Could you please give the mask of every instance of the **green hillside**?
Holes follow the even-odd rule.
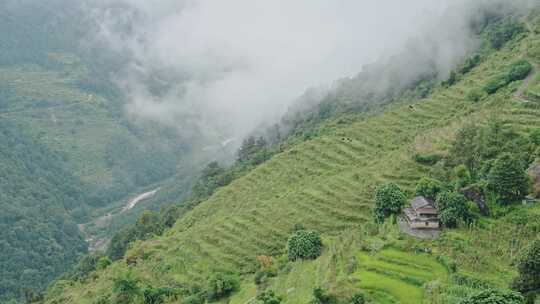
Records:
[[[425,99],[403,98],[377,111],[361,114],[339,115],[320,126],[311,139],[291,145],[249,173],[217,191],[214,195],[177,221],[176,225],[162,236],[135,244],[124,259],[94,273],[81,282],[59,281],[47,292],[46,303],[114,303],[113,287],[120,278],[137,281],[140,287],[169,288],[180,290],[179,298],[184,298],[209,279],[212,272],[221,269],[235,270],[241,275],[242,283],[238,292],[232,295],[231,303],[249,303],[257,294],[252,275],[260,268],[257,256],[274,256],[278,276],[270,279],[266,286],[283,296],[285,303],[308,303],[315,287],[320,286],[341,297],[351,296],[355,291],[363,291],[375,303],[418,303],[429,300],[433,303],[454,303],[475,289],[465,283],[472,281],[491,286],[506,288],[515,274],[512,262],[516,255],[539,231],[540,207],[517,207],[498,218],[482,218],[470,227],[445,231],[438,241],[420,241],[401,235],[393,225],[376,226],[372,219],[375,188],[382,183],[395,182],[411,196],[420,177],[435,174],[435,168],[415,161],[414,155],[447,154],[458,129],[472,121],[482,125],[494,120],[502,121],[504,128],[525,134],[540,127],[540,106],[529,99],[523,100],[517,94],[522,87],[534,85],[535,72],[525,81],[512,82],[494,94],[471,99],[471,92],[480,90],[517,60],[526,59],[535,65],[540,61],[536,51],[540,37],[536,31],[531,31],[524,37],[511,42],[500,50],[489,54],[482,63],[452,85],[440,85]],[[283,260],[289,235],[297,223],[323,234],[324,251],[320,258],[312,262],[288,262]],[[458,271],[449,275],[454,263]],[[179,303],[171,297],[166,303]],[[431,255],[417,253],[428,251]]]

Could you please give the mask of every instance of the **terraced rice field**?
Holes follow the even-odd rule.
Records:
[[[364,252],[358,253],[358,258],[360,270],[355,274],[360,281],[360,286],[365,293],[376,303],[383,304],[399,303],[404,304],[415,304],[422,303],[424,296],[423,284],[436,280],[443,281],[447,280],[448,276],[446,269],[431,256],[424,254],[413,254],[391,249],[386,249],[374,255],[370,255]]]
[[[138,257],[137,266],[129,269],[155,286],[171,286],[204,281],[211,270],[218,268],[230,268],[249,275],[258,268],[256,257],[263,254],[276,256],[285,253],[286,240],[295,223],[320,232],[326,237],[333,237],[360,227],[371,221],[374,192],[377,185],[386,182],[394,182],[411,194],[417,181],[431,169],[413,161],[413,154],[446,151],[455,131],[465,124],[471,122],[483,123],[495,116],[504,119],[505,124],[523,131],[540,126],[540,107],[514,101],[510,92],[503,92],[478,103],[469,102],[465,97],[468,90],[483,86],[496,71],[501,69],[509,62],[520,57],[519,49],[497,52],[464,79],[449,88],[438,87],[429,98],[413,102],[406,100],[385,108],[385,112],[354,116],[344,123],[340,118],[328,123],[321,130],[321,136],[291,147],[216,193],[180,220],[164,236],[135,245],[128,255]],[[447,275],[441,266],[428,256],[419,261],[418,256],[388,250],[374,256],[359,255],[363,268],[358,274],[361,286],[382,303],[417,303],[423,297],[422,283]],[[71,296],[80,303],[91,303],[92,296],[108,291],[112,279],[120,272],[127,271],[128,266],[121,262],[105,270],[91,288],[73,288],[63,295]],[[307,296],[312,290],[302,290]]]

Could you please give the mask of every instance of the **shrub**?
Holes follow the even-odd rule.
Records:
[[[313,299],[311,303],[314,304],[333,304],[337,302],[335,297],[327,292],[327,291],[320,287],[316,287],[313,291]]]
[[[282,297],[279,296],[274,293],[274,291],[265,291],[257,296],[257,302],[261,304],[280,304],[282,301]]]
[[[521,60],[512,64],[509,69],[508,74],[508,78],[509,82],[514,81],[525,79],[533,69],[532,65],[526,60]]]
[[[521,255],[517,262],[518,276],[512,284],[513,288],[525,294],[536,291],[538,293],[540,289],[540,239],[531,243],[524,251]]]
[[[481,100],[484,96],[485,94],[482,90],[476,89],[471,89],[467,94],[466,96],[467,100],[471,101],[472,102],[477,102]]]
[[[353,295],[350,301],[351,304],[364,304],[366,303],[364,295],[361,293],[355,293],[357,294]]]
[[[108,267],[112,263],[110,259],[108,257],[104,256],[105,257],[101,257],[97,262],[96,267],[97,270],[102,270]]]
[[[430,199],[434,200],[439,192],[442,190],[442,184],[437,180],[425,177],[422,177],[416,186],[415,192],[417,196],[423,196]]]
[[[228,272],[215,272],[209,277],[207,287],[208,297],[211,301],[220,299],[228,296],[237,290],[240,286],[239,279],[235,274]]]
[[[540,128],[537,128],[531,132],[529,136],[532,143],[534,143],[536,145],[540,145]]]
[[[503,87],[514,81],[525,79],[529,74],[533,68],[531,64],[526,60],[520,60],[510,65],[506,71],[502,74],[497,76],[487,83],[484,89],[488,94],[493,94]]]
[[[132,303],[136,297],[140,294],[140,290],[138,286],[138,280],[134,278],[129,271],[127,274],[114,279],[113,284],[113,291],[115,294],[115,303],[120,304],[125,304]]]
[[[401,213],[403,207],[406,201],[406,197],[402,190],[395,183],[389,183],[379,186],[376,191],[375,203],[375,207],[374,214],[376,222],[380,223],[384,222],[385,219],[391,215],[396,215]]]
[[[529,187],[529,178],[524,171],[522,162],[516,157],[510,154],[506,153],[497,158],[488,175],[488,188],[506,203],[518,200],[524,197],[528,191]]]
[[[466,198],[462,194],[454,192],[447,191],[440,193],[437,197],[437,206],[439,210],[439,214],[441,223],[445,226],[451,228],[457,227],[460,221],[468,221],[471,216],[468,207],[466,203]]]
[[[459,165],[454,169],[454,173],[456,177],[456,183],[455,185],[457,189],[463,188],[464,187],[468,185],[472,182],[472,178],[470,173],[466,166],[464,165]]]
[[[509,82],[506,74],[504,74],[496,77],[491,80],[485,85],[484,90],[488,95],[494,94],[500,89],[506,86]]]
[[[475,293],[467,298],[461,301],[460,304],[525,304],[525,299],[521,295],[512,291],[508,291],[493,289],[488,289]]]
[[[434,165],[441,160],[442,160],[443,157],[441,155],[437,154],[415,154],[413,157],[414,161],[415,161],[420,164],[427,165],[431,166]]]
[[[160,304],[164,303],[166,297],[171,296],[175,293],[169,288],[154,288],[150,286],[149,286],[143,289],[143,295],[144,303],[147,304]]]
[[[288,254],[289,260],[306,259],[315,259],[320,256],[322,249],[322,241],[320,236],[317,232],[311,231],[302,230],[296,232],[292,234],[288,241]]]
[[[482,58],[481,55],[477,54],[475,54],[475,55],[467,59],[460,69],[459,72],[463,74],[467,74],[468,73],[482,62]]]

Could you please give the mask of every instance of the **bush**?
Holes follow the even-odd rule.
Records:
[[[366,303],[364,295],[361,293],[357,293],[351,298],[350,303],[353,304],[364,304]]]
[[[330,295],[327,291],[320,287],[318,287],[313,290],[313,300],[310,302],[313,304],[333,304],[337,302],[336,298],[332,295]]]
[[[133,302],[136,297],[140,294],[140,289],[138,285],[138,279],[134,278],[129,271],[127,274],[120,277],[114,279],[113,284],[113,291],[115,294],[115,303],[120,304],[128,304]]]
[[[376,191],[374,216],[377,223],[383,223],[385,219],[391,215],[396,215],[401,213],[403,207],[406,201],[406,197],[402,190],[395,183],[389,183],[379,186]]]
[[[450,228],[454,228],[458,226],[459,222],[464,221],[468,221],[471,217],[468,207],[466,203],[466,198],[462,194],[454,192],[447,191],[440,193],[437,197],[437,207],[439,211],[439,215],[441,223],[445,226]]]
[[[512,284],[513,288],[525,294],[533,292],[539,293],[540,289],[540,239],[533,242],[525,250],[521,255],[517,262],[518,276]]]
[[[472,182],[472,178],[470,173],[466,166],[464,165],[459,165],[454,169],[454,173],[456,177],[456,183],[455,185],[457,189],[460,189],[468,185]]]
[[[221,299],[230,295],[234,292],[239,288],[240,284],[238,276],[232,273],[228,272],[214,272],[208,280],[207,290],[208,294],[208,299],[212,301]]]
[[[322,241],[320,236],[317,232],[311,231],[302,230],[296,232],[292,234],[288,241],[288,254],[289,260],[308,259],[315,259],[320,256],[322,249]]]
[[[488,175],[488,188],[506,203],[513,202],[522,198],[527,194],[529,187],[529,179],[524,170],[521,160],[511,154],[505,153],[498,158],[494,163]]]
[[[509,82],[525,79],[533,69],[532,65],[526,60],[521,60],[514,63],[510,66],[508,74],[508,78]]]
[[[467,94],[466,96],[467,100],[471,101],[472,102],[477,102],[481,100],[484,96],[485,94],[482,90],[478,89],[471,89]]]
[[[413,157],[414,161],[415,161],[420,164],[427,165],[431,166],[434,165],[441,160],[442,160],[443,157],[441,155],[437,154],[415,154]]]
[[[519,294],[511,291],[507,291],[492,289],[488,289],[476,293],[461,301],[460,304],[525,304],[525,299]]]
[[[499,75],[488,82],[484,89],[488,94],[494,94],[500,89],[506,86],[510,83],[514,81],[525,79],[529,74],[533,68],[531,64],[526,60],[520,60],[510,65],[507,70],[503,74]]]
[[[274,291],[265,291],[257,296],[257,302],[261,304],[280,304],[282,301],[282,297],[279,296],[274,293]]]
[[[416,196],[423,196],[427,198],[432,200],[436,199],[437,195],[442,189],[442,183],[437,180],[425,177],[422,177],[416,186],[415,192]]]
[[[143,295],[144,303],[147,304],[160,304],[164,303],[166,297],[171,296],[175,293],[169,288],[154,288],[150,286],[149,286],[143,289]]]

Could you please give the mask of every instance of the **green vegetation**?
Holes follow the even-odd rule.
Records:
[[[487,290],[479,292],[469,297],[461,302],[461,304],[496,304],[500,303],[509,304],[521,304],[525,303],[525,299],[519,294],[514,292],[508,291],[494,290],[490,289],[492,290]]]
[[[422,303],[424,296],[422,288],[425,283],[436,280],[443,282],[448,279],[448,273],[444,266],[437,262],[435,258],[424,254],[418,255],[408,253],[393,249],[385,249],[373,255],[363,252],[358,255],[358,259],[360,268],[356,274],[360,281],[359,285],[374,302],[383,304],[388,303],[401,303],[405,304]]]
[[[419,181],[416,186],[415,193],[416,196],[423,196],[429,199],[434,200],[436,199],[439,192],[441,192],[443,186],[442,185],[440,181],[430,178],[426,177],[422,177]]]
[[[318,233],[313,231],[300,230],[292,234],[288,241],[287,245],[288,253],[289,260],[308,259],[314,259],[320,256],[323,246],[321,238]]]
[[[518,260],[518,276],[512,284],[515,289],[525,294],[528,298],[532,300],[540,294],[540,240],[534,240],[524,251]]]
[[[375,220],[380,223],[384,222],[386,218],[392,215],[396,215],[400,214],[404,206],[406,201],[406,197],[402,190],[399,187],[399,186],[393,183],[385,184],[377,188],[375,196],[375,208],[374,212]]]
[[[441,224],[449,228],[453,228],[457,227],[459,223],[464,222],[470,221],[471,217],[467,204],[466,199],[462,194],[454,192],[448,191],[440,193],[437,197],[437,207],[439,211],[439,216]]]
[[[494,193],[504,202],[514,202],[524,197],[528,193],[529,187],[529,178],[524,171],[523,161],[510,154],[503,154],[495,160],[487,178],[488,184],[488,188]]]
[[[540,232],[540,208],[512,205],[492,209],[496,216],[479,218],[471,224],[445,231],[437,241],[419,241],[400,234],[392,223],[372,224],[374,199],[378,185],[397,184],[406,197],[414,195],[418,181],[426,176],[440,181],[446,190],[465,185],[482,187],[495,160],[505,153],[511,153],[523,161],[523,170],[531,161],[535,147],[528,139],[531,132],[539,127],[540,108],[533,104],[516,101],[509,90],[501,90],[474,103],[465,96],[473,88],[482,88],[494,75],[507,68],[507,63],[522,59],[522,46],[539,37],[532,33],[495,52],[483,54],[481,62],[449,87],[433,86],[431,94],[420,100],[414,95],[405,95],[381,110],[366,113],[332,116],[333,109],[322,125],[305,123],[292,130],[298,133],[283,144],[279,153],[215,191],[212,195],[176,221],[172,228],[158,237],[133,242],[125,257],[92,274],[96,279],[51,287],[45,296],[45,303],[92,303],[97,295],[112,294],[111,284],[119,275],[130,271],[146,284],[157,287],[182,286],[183,290],[173,302],[200,300],[200,289],[195,288],[196,282],[207,282],[216,267],[239,270],[240,288],[225,300],[234,303],[245,303],[257,297],[258,291],[272,290],[283,297],[282,303],[302,303],[313,298],[313,289],[318,287],[340,302],[350,301],[356,292],[363,292],[367,302],[377,300],[382,303],[421,303],[417,299],[441,303],[456,303],[483,289],[506,289],[518,273],[511,262]],[[320,233],[325,245],[318,259],[289,261],[286,250],[287,238],[297,223]],[[261,267],[258,257],[265,255],[273,261],[276,276],[268,276],[259,284],[255,284],[254,275]],[[445,158],[430,164],[415,161],[415,155],[441,155]],[[464,165],[471,177],[468,181],[457,168]],[[477,211],[474,207],[469,210],[476,216]],[[455,171],[461,178],[456,183]]]
[[[500,89],[507,86],[509,84],[514,81],[521,80],[525,79],[529,74],[533,68],[531,64],[526,60],[519,60],[508,67],[505,72],[495,77],[487,83],[484,89],[486,93],[490,94],[494,94]]]

